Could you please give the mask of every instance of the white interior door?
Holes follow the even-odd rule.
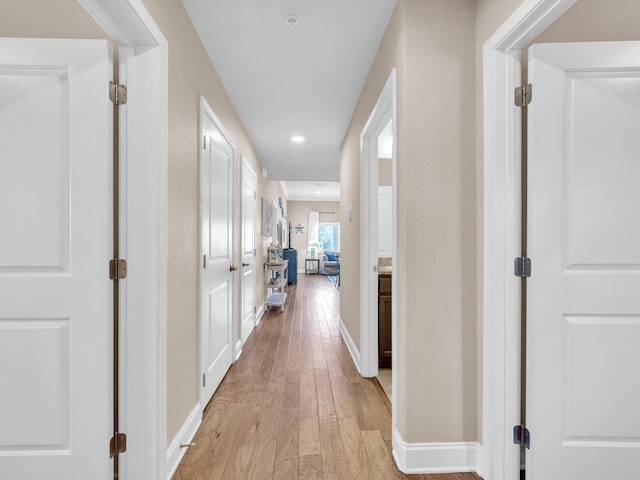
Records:
[[[111,212],[112,106],[108,97],[108,84],[113,72],[110,44],[103,40],[0,39],[0,278],[0,477],[7,480],[54,479],[105,479],[112,475],[108,449],[112,415],[111,346],[112,297],[108,271],[112,242]]]
[[[240,332],[242,344],[246,341],[255,326],[256,301],[255,297],[256,285],[255,247],[257,195],[257,177],[243,156],[242,169],[242,248],[241,257],[242,267],[241,271],[242,287],[242,298],[241,303],[242,307]]]
[[[537,44],[529,50],[529,73],[533,88],[533,101],[529,107],[529,255],[532,259],[532,274],[528,289],[527,423],[531,433],[531,448],[527,468],[528,480],[604,479],[629,480],[638,478],[640,467],[640,355],[640,187],[640,43]]]
[[[202,239],[201,288],[201,324],[202,398],[205,403],[209,400],[233,361],[233,331],[232,327],[233,311],[233,289],[234,285],[233,244],[234,147],[230,139],[213,113],[204,100],[201,118],[202,132],[201,155],[201,226]]]

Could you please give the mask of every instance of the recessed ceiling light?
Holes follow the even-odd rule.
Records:
[[[317,194],[321,194],[323,192],[319,191],[314,192]]]
[[[305,141],[305,137],[297,135],[291,137],[291,141],[295,143],[302,143]]]
[[[295,27],[298,23],[298,17],[294,16],[296,15],[291,15],[286,18],[287,23],[291,28],[295,28]]]

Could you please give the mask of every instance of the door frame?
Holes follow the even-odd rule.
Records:
[[[244,238],[244,198],[243,194],[244,184],[244,167],[255,177],[256,193],[254,200],[254,256],[253,254],[255,276],[254,295],[254,307],[252,332],[257,324],[257,302],[256,298],[257,284],[257,267],[255,264],[256,259],[257,243],[256,239],[257,225],[256,219],[258,210],[257,191],[258,177],[250,162],[243,153],[241,156],[241,179],[240,183],[241,187],[240,197],[241,213],[240,231],[241,245]],[[243,246],[240,249],[239,267],[240,275],[240,327],[244,320],[243,316],[244,294],[244,278],[242,274],[242,256]],[[241,348],[243,344],[241,336],[241,327],[239,331],[240,343],[238,353],[238,357],[240,356]]]
[[[511,433],[513,426],[520,423],[520,364],[521,350],[520,307],[520,279],[513,276],[513,259],[520,256],[521,234],[521,114],[513,99],[514,89],[521,84],[521,51],[526,46],[579,0],[525,0],[483,46],[483,113],[484,137],[483,262],[483,362],[482,451],[478,471],[483,477],[495,480],[510,480],[518,477],[520,465],[520,448],[512,444]]]
[[[230,230],[231,265],[235,264],[237,260],[236,231],[236,163],[235,159],[237,150],[235,142],[207,101],[205,97],[201,95],[199,101],[200,105],[199,126],[199,146],[204,133],[204,125],[202,120],[206,116],[220,132],[232,148],[231,175],[230,216],[232,223]],[[199,196],[200,200],[198,208],[199,230],[198,243],[199,247],[198,264],[199,277],[198,294],[199,316],[199,336],[198,340],[199,352],[199,377],[207,368],[202,345],[202,336],[204,313],[202,308],[203,296],[203,272],[201,255],[202,251],[202,196],[201,192],[202,178],[201,166],[203,162],[203,149],[199,147],[199,165],[198,172]],[[233,340],[239,338],[239,324],[236,313],[239,302],[238,282],[236,278],[240,269],[231,273],[231,287],[232,291],[230,306],[231,310],[228,342],[231,349],[231,364],[235,363],[241,353],[241,343]],[[211,398],[204,398],[204,389],[200,382],[199,391],[199,405],[195,407],[200,411],[204,409]]]
[[[127,453],[120,459],[120,477],[124,480],[128,478],[167,478],[166,336],[167,251],[168,95],[168,43],[141,0],[79,0],[80,4],[119,47],[119,82],[127,84],[129,102],[120,108],[120,228],[120,251],[131,267],[127,279],[120,284],[121,334],[120,424],[128,439]]]
[[[378,197],[378,137],[391,119],[394,139],[392,153],[392,262],[397,273],[397,263],[396,238],[397,226],[396,203],[397,196],[396,175],[396,68],[393,68],[360,135],[360,222],[360,350],[357,364],[360,374],[364,377],[375,377],[378,373],[378,320],[377,316],[378,306],[377,283],[378,279],[377,264],[378,251],[377,247],[378,213],[377,209]],[[392,364],[397,362],[396,302],[392,302]],[[396,376],[392,376],[392,427],[395,428],[396,410],[395,392],[397,392],[396,383]],[[392,278],[392,298],[396,297],[397,274]]]

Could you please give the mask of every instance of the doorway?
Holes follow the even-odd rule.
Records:
[[[512,346],[520,344],[520,325],[512,319],[518,319],[520,308],[519,279],[508,274],[509,270],[513,271],[513,259],[519,256],[521,219],[518,212],[522,191],[520,187],[520,110],[513,106],[513,89],[521,84],[521,51],[576,2],[559,2],[539,2],[515,13],[485,45],[484,67],[485,77],[485,217],[484,370],[483,432],[484,455],[481,473],[486,477],[501,479],[516,478],[520,451],[503,433],[520,423],[520,349]],[[584,186],[589,177],[583,170],[579,184],[574,185],[572,176],[586,165],[574,166],[560,175],[565,176],[563,203],[553,211],[561,211],[569,223],[563,225],[561,240],[540,242],[540,235],[547,227],[541,226],[539,215],[550,195],[543,201],[540,196],[539,170],[544,160],[536,160],[529,147],[530,181],[530,201],[529,254],[532,258],[532,281],[528,296],[529,327],[528,342],[541,333],[535,330],[540,322],[534,313],[544,307],[539,303],[544,289],[540,290],[540,282],[550,285],[552,281],[545,281],[549,259],[558,253],[541,252],[541,245],[563,245],[562,261],[554,263],[563,266],[561,276],[578,277],[585,283],[594,270],[598,278],[611,277],[619,262],[605,261],[607,256],[623,254],[625,248],[603,247],[607,243],[601,242],[596,249],[590,240],[606,232],[601,230],[594,235],[580,235],[581,240],[576,242],[576,229],[587,228],[607,205],[614,201],[621,188],[605,196],[607,201],[599,201],[597,209],[589,208],[587,217],[581,211],[590,201],[587,195],[577,204],[571,193]],[[560,323],[564,322],[562,334],[564,359],[556,358],[553,364],[556,371],[564,374],[563,384],[579,390],[585,386],[575,368],[568,368],[565,362],[581,353],[580,348],[594,342],[588,338],[596,329],[604,329],[604,319],[615,329],[598,336],[603,339],[608,335],[615,337],[614,330],[627,331],[626,338],[633,338],[634,320],[627,315],[632,311],[604,315],[612,309],[601,306],[594,312],[584,314],[583,310],[603,296],[582,293],[579,307],[561,307]],[[566,88],[573,89],[573,96],[545,103],[539,67],[533,88],[533,110],[547,110],[544,122],[572,119],[571,114],[550,112],[548,105],[581,107],[576,103],[581,88],[588,84],[600,84],[591,94],[588,104],[600,102],[609,95],[611,86],[615,83],[634,82],[636,64],[632,68],[624,67],[626,79],[620,82],[616,68],[591,66],[588,73],[580,76],[580,66],[560,67],[557,71],[572,71],[564,81]],[[545,387],[555,392],[555,396],[563,399],[563,412],[568,416],[561,421],[554,421],[554,426],[563,426],[562,450],[578,446],[580,451],[606,444],[613,433],[590,435],[589,444],[577,445],[587,430],[596,431],[598,425],[578,422],[570,415],[588,408],[593,397],[585,396],[578,409],[567,397],[565,389],[549,387],[554,378],[544,375]],[[541,447],[547,451],[559,441],[549,440],[531,408],[540,409],[540,400],[529,398],[527,409],[527,423],[536,424],[536,431],[531,432],[531,450],[526,452],[535,470],[535,455],[541,458]],[[598,362],[598,369],[590,368],[588,384],[593,385],[599,378],[597,373],[617,357],[624,356],[624,348],[615,348],[615,352]],[[544,361],[532,360],[529,351],[527,365],[528,388],[535,390],[535,380]],[[555,169],[575,160],[575,144],[565,141],[567,149],[555,163]],[[589,196],[603,188],[615,172],[603,170],[592,185]],[[604,137],[613,138],[625,129],[624,125],[612,132],[592,137],[594,149]],[[593,45],[606,50],[611,44],[591,44],[588,54],[571,54],[572,58],[592,59]],[[543,183],[548,190],[559,175],[545,174]],[[607,157],[616,162],[624,157],[607,146]],[[589,427],[577,436],[567,434],[578,424]],[[610,429],[616,424],[599,414],[586,417],[603,420]],[[621,239],[633,237],[633,226],[625,226],[627,233],[615,237]],[[634,268],[626,267],[626,279],[632,283]],[[576,122],[564,124],[556,133],[575,127]],[[545,346],[545,356],[552,356],[552,342]],[[544,217],[544,224],[556,222],[552,214]],[[600,352],[611,346],[608,340],[595,350]],[[580,120],[591,118],[597,120],[600,115],[581,115]],[[554,464],[554,473],[563,460],[559,456]],[[534,139],[532,143],[538,151],[544,146]],[[575,365],[591,365],[583,360],[571,362]],[[590,131],[603,132],[607,129],[600,126]],[[613,381],[617,375],[607,374],[607,381]],[[557,294],[557,298],[568,299],[571,295]],[[607,70],[606,79],[595,78]],[[624,298],[623,290],[617,290],[617,297]],[[621,310],[623,302],[618,302],[614,310]],[[616,219],[608,215],[607,226]],[[528,349],[535,355],[535,342]],[[581,158],[588,158],[589,154],[582,151]],[[615,450],[610,444],[607,452],[611,453]],[[581,469],[589,462],[579,462]],[[596,472],[594,468],[587,468],[588,473]],[[629,444],[625,453],[633,452]],[[541,127],[534,127],[534,135]],[[621,210],[609,208],[609,212]],[[618,230],[624,225],[618,222]],[[532,452],[535,444],[538,452]],[[545,60],[546,65],[555,64]],[[623,118],[615,114],[614,119]]]
[[[396,219],[395,210],[396,200],[395,187],[396,183],[395,98],[395,71],[393,69],[361,134],[361,217],[360,240],[361,250],[360,277],[360,374],[365,377],[378,377],[381,355],[386,358],[385,368],[391,366],[396,356],[395,306],[391,300],[395,292],[396,276],[391,273],[396,255]],[[388,384],[391,398],[395,389],[393,376],[386,371],[381,381]],[[379,323],[380,312],[389,320],[384,324]],[[380,281],[385,285],[384,298],[380,296]],[[385,228],[378,227],[382,219],[386,224]],[[392,421],[395,407],[392,400]],[[380,335],[380,325],[386,334]],[[381,265],[385,271],[383,276],[380,271]],[[385,346],[379,344],[382,339]]]
[[[166,269],[166,243],[167,109],[167,41],[141,2],[130,0],[119,2],[105,2],[101,0],[80,0],[81,4],[118,46],[119,82],[128,88],[129,104],[120,106],[120,207],[123,214],[120,222],[121,256],[136,266],[121,284],[121,322],[125,327],[121,330],[120,431],[128,435],[128,450],[136,454],[127,454],[120,467],[120,479],[139,475],[152,478],[165,478],[167,448],[166,435]],[[108,102],[108,83],[101,82],[100,102]],[[109,456],[108,437],[100,445],[101,455]],[[98,271],[106,272],[111,254],[107,253]],[[47,99],[49,103],[57,101],[54,94]],[[56,337],[55,331],[50,331],[49,339]],[[57,66],[48,72],[47,76],[61,67]],[[124,318],[135,318],[136,322],[127,322]],[[60,340],[64,343],[62,328]],[[53,158],[50,151],[46,158]]]
[[[244,155],[241,155],[242,173],[242,190],[241,207],[242,213],[241,240],[241,314],[240,341],[244,344],[256,325],[256,266],[255,262],[256,252],[256,220],[257,198],[257,176]],[[236,357],[240,355],[238,351]]]
[[[377,157],[378,181],[377,223],[378,239],[377,245],[378,271],[377,293],[378,299],[378,372],[377,379],[390,401],[392,397],[392,308],[393,300],[391,287],[393,271],[392,244],[393,202],[393,187],[392,183],[393,165],[392,167],[394,138],[393,127],[393,121],[390,119],[378,137],[378,153]]]
[[[239,269],[234,264],[234,210],[235,144],[205,99],[201,96],[200,175],[201,255],[200,272],[200,354],[202,379],[200,399],[203,406],[207,404],[235,358],[235,346],[232,341],[236,336],[233,329],[235,287],[235,272]]]

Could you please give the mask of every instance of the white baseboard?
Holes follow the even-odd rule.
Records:
[[[398,430],[394,428],[393,435],[393,456],[400,471],[407,474],[425,474],[444,473],[477,472],[480,446],[478,442],[417,443],[407,443],[401,437]]]
[[[482,478],[488,478],[485,474],[484,465],[484,458],[483,454],[482,445],[478,443],[477,452],[477,464],[476,473]]]
[[[265,312],[265,308],[264,303],[258,308],[256,315],[255,325],[257,326],[261,320]]]
[[[349,351],[356,367],[359,373],[361,372],[360,365],[360,355],[358,350],[353,340],[343,322],[341,318],[339,324],[339,329]]]
[[[238,360],[240,357],[242,353],[242,350],[243,342],[240,338],[236,343],[235,350],[235,357],[234,362]]]
[[[194,408],[169,447],[167,451],[167,467],[168,471],[167,480],[171,480],[178,467],[180,462],[186,453],[187,448],[180,448],[180,445],[190,443],[193,439],[202,421],[203,412],[200,404],[198,403]]]

